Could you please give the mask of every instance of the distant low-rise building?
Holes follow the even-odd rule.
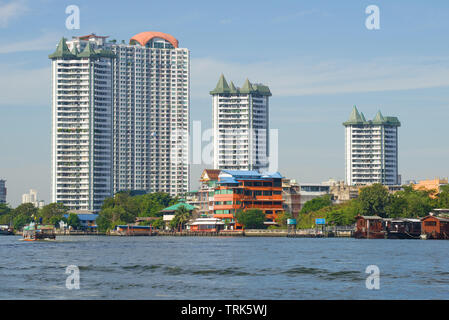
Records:
[[[296,180],[292,179],[282,179],[282,187],[283,207],[285,211],[291,213],[295,219],[298,215],[301,209],[301,202],[300,187]]]
[[[441,187],[445,185],[448,185],[448,178],[434,178],[436,179],[426,180],[422,180],[415,184],[412,184],[412,187],[416,190],[421,190],[432,191],[432,195],[430,196],[434,197],[439,193],[441,192]]]
[[[216,186],[217,188],[218,177],[220,173],[220,170],[214,169],[205,169],[201,175],[200,181],[201,185],[198,191],[199,207],[199,213],[208,215],[209,214],[213,214],[214,198],[214,193]]]
[[[98,214],[90,213],[85,213],[85,211],[82,210],[78,211],[71,211],[63,216],[67,219],[68,218],[70,214],[76,214],[80,220],[81,228],[86,229],[96,229],[97,227],[96,220],[98,216]]]
[[[344,181],[334,181],[333,183],[329,183],[330,189],[330,193],[332,197],[333,202],[337,204],[352,200],[358,198],[360,187],[358,186],[349,186],[344,183]]]
[[[301,209],[307,201],[326,195],[326,194],[330,194],[330,187],[329,185],[321,184],[299,183],[300,189],[300,199]]]

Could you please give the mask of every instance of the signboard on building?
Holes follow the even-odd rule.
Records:
[[[316,218],[315,220],[315,224],[318,225],[325,225],[325,218]]]

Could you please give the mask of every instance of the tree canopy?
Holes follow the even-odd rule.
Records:
[[[322,208],[332,205],[332,201],[330,195],[327,194],[320,197],[315,198],[309,201],[307,201],[301,209],[300,214],[305,214],[310,212],[319,210]]]
[[[102,208],[96,221],[99,230],[102,231],[112,230],[117,225],[134,223],[137,217],[161,217],[161,210],[176,203],[177,199],[172,197],[168,193],[158,192],[142,195],[131,196],[129,192],[119,192],[113,197],[105,199]]]
[[[264,223],[265,219],[265,215],[263,211],[259,209],[250,209],[243,211],[244,210],[239,210],[236,214],[236,219],[238,223],[242,225],[246,229],[261,229],[265,227]]]
[[[302,211],[298,218],[298,228],[311,228],[315,226],[315,218],[325,218],[327,223],[331,225],[349,225],[354,223],[356,215],[377,215],[386,218],[410,218],[423,217],[429,214],[430,211],[436,208],[449,208],[449,186],[443,186],[438,194],[431,191],[421,190],[416,190],[409,186],[403,186],[403,190],[390,194],[385,186],[378,184],[364,187],[360,190],[359,197],[341,204],[333,204],[305,213]],[[313,200],[307,202],[304,207]]]

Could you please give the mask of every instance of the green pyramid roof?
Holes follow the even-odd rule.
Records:
[[[366,122],[366,119],[363,113],[361,111],[360,115],[362,119],[363,122]]]
[[[51,54],[48,56],[50,59],[61,58],[68,58],[68,59],[72,58],[76,58],[76,55],[75,55],[69,51],[65,38],[61,38],[60,42],[59,42],[55,52]]]
[[[363,118],[362,117],[358,111],[356,106],[354,105],[353,109],[348,120],[342,124],[346,126],[348,125],[363,124],[364,122]]]
[[[359,113],[355,105],[348,120],[342,124],[345,126],[352,125],[364,124],[367,125],[384,125],[399,126],[401,125],[397,117],[384,117],[380,111],[379,110],[373,120],[366,120],[364,115],[363,113]]]
[[[211,96],[212,94],[229,93],[230,91],[230,89],[223,74],[221,74],[221,75],[215,89],[212,91],[210,91]]]
[[[266,96],[270,96],[272,95],[268,86],[263,85],[259,84],[251,84],[247,78],[242,88],[236,88],[233,82],[230,82],[229,87],[222,73],[216,87],[213,91],[209,91],[211,95],[215,94],[232,93],[238,93],[245,94],[254,93]]]
[[[240,93],[244,93],[248,94],[253,92],[255,91],[253,87],[252,86],[252,85],[248,79],[249,78],[247,78],[244,83],[241,89],[240,88]]]
[[[78,57],[84,58],[87,57],[96,57],[98,55],[92,47],[91,43],[89,41],[86,46],[82,52],[78,54]]]
[[[373,123],[376,124],[380,124],[384,123],[385,120],[381,112],[382,111],[378,111],[374,119],[373,118]]]
[[[235,86],[233,82],[231,81],[229,86],[230,88],[230,92],[233,93],[238,93],[238,91]]]

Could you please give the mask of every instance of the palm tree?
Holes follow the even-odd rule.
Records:
[[[180,206],[175,212],[175,216],[174,218],[180,228],[180,232],[182,230],[185,224],[189,221],[191,217],[191,213],[187,210],[185,206]]]

